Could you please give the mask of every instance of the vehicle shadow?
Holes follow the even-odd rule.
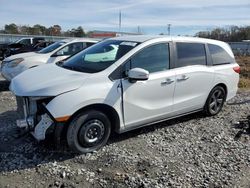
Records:
[[[238,101],[232,102],[227,102],[227,105],[238,105],[250,103],[250,100],[243,100],[245,101],[241,101],[237,102]]]
[[[10,82],[9,81],[1,80],[0,81],[0,92],[6,91],[10,90],[9,89]]]
[[[195,113],[187,115],[177,118],[164,121],[159,123],[153,124],[143,127],[120,134],[116,133],[113,133],[110,138],[110,140],[108,144],[110,144],[123,141],[124,140],[128,139],[152,132],[153,132],[158,129],[165,129],[163,128],[174,126],[179,123],[183,123],[194,119],[204,118],[204,115],[200,112],[196,112],[198,113]],[[117,136],[118,135],[120,136]]]
[[[29,133],[23,132],[18,129],[15,125],[15,121],[20,117],[16,111],[8,111],[0,114],[0,143],[1,141],[0,150],[0,172],[9,172],[15,170],[21,170],[25,169],[34,168],[40,165],[55,161],[59,162],[74,158],[79,155],[71,152],[67,147],[68,146],[64,143],[58,148],[56,148],[51,139],[47,139],[46,141],[38,143]],[[112,134],[107,145],[111,144],[135,137],[139,135],[144,134],[155,131],[155,130],[170,126],[173,126],[177,123],[179,123],[202,117],[202,113],[196,113],[194,114],[156,124],[124,133],[119,135],[119,136],[115,133]]]

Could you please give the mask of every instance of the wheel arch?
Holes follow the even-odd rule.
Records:
[[[219,83],[215,85],[212,89],[213,89],[218,86],[220,86],[225,90],[226,98],[227,98],[228,93],[228,89],[226,85],[227,84],[221,83]]]
[[[211,92],[215,87],[219,86],[220,86],[224,89],[226,94],[226,98],[227,98],[228,90],[226,84],[221,82],[222,83],[216,83],[218,84],[214,85],[214,87],[212,87],[207,96],[204,106],[205,106],[207,100]]]
[[[217,112],[215,114],[211,114],[211,111],[210,113],[207,106],[208,104],[209,98],[212,93],[213,90],[217,87],[218,87],[218,86],[223,88],[225,92],[225,101],[223,103],[225,102],[227,97],[228,91],[226,84],[222,83],[217,83],[211,90],[208,95],[205,103],[203,107],[203,110],[204,114],[209,116],[216,115],[221,109]],[[223,107],[223,104],[222,105]]]
[[[83,111],[94,110],[101,111],[103,113],[109,118],[111,125],[111,131],[115,131],[117,132],[120,128],[120,118],[116,110],[112,107],[106,104],[97,103],[95,104],[88,105],[82,108],[81,108],[74,113],[67,122],[68,125],[72,120],[75,117],[80,113],[85,112]]]

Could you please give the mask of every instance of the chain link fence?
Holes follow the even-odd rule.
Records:
[[[22,38],[33,37],[43,37],[46,39],[44,40],[51,41],[57,41],[68,38],[72,38],[71,37],[55,36],[50,36],[34,35],[27,35],[11,34],[0,34],[0,43],[10,43]]]
[[[229,42],[229,44],[231,47],[233,51],[235,56],[250,56],[250,41],[248,42]]]

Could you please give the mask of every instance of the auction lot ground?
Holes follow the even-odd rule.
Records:
[[[47,143],[38,143],[29,135],[20,136],[20,133],[15,126],[15,122],[17,118],[15,98],[8,90],[8,84],[0,79],[0,188],[5,187],[119,187],[196,187],[250,187],[250,135],[246,134],[242,134],[237,140],[235,136],[241,130],[236,128],[233,123],[250,115],[250,90],[240,91],[236,97],[228,102],[221,113],[215,117],[204,117],[199,113],[168,121],[121,135],[116,135],[112,136],[107,146],[95,153],[84,155],[75,155],[70,153],[63,147],[56,150]]]

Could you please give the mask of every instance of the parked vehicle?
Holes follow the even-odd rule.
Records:
[[[26,46],[24,46],[26,45],[15,48],[10,48],[10,53],[7,55],[9,56],[22,53],[29,52],[39,51],[48,46],[54,43],[55,42],[44,41],[42,41],[35,44]]]
[[[98,40],[96,39],[92,39],[84,38],[82,39],[66,39],[55,43],[37,52],[33,52],[23,53],[11,56],[3,60],[1,67],[2,71],[2,75],[5,79],[9,81],[16,76],[22,72],[28,69],[47,63],[55,63],[55,62],[63,60],[68,57],[79,52],[88,47],[98,42]]]
[[[9,56],[20,53],[27,52],[28,52],[29,49],[33,49],[32,47],[36,46],[38,43],[45,42],[45,40],[43,37],[28,37],[26,38],[22,38],[12,43],[4,43],[0,44],[0,59],[3,59]],[[36,50],[31,50],[34,51]],[[47,43],[43,43],[45,44]]]
[[[17,121],[17,126],[30,130],[37,140],[44,140],[49,130],[55,130],[56,139],[58,139],[61,131],[66,133],[66,138],[69,146],[72,150],[82,153],[91,152],[100,148],[105,145],[112,130],[121,133],[158,122],[196,112],[203,111],[206,115],[211,116],[218,114],[221,110],[225,101],[230,99],[236,95],[240,69],[228,44],[219,41],[199,38],[171,37],[156,36],[130,36],[107,39],[71,57],[65,61],[45,66],[41,66],[27,71],[13,79],[10,87],[11,91],[24,102],[19,106],[24,106],[25,118]],[[106,49],[113,46],[117,47],[116,56],[107,55]],[[96,53],[98,58],[86,58]]]

